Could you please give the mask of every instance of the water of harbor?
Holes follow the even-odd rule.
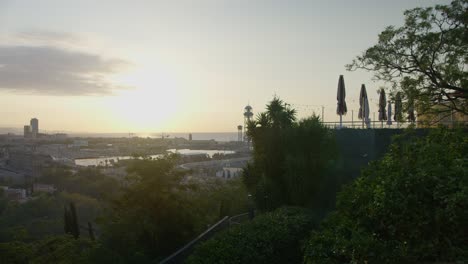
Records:
[[[120,160],[126,160],[134,158],[133,156],[111,156],[109,157],[90,158],[80,159],[75,159],[75,165],[82,166],[112,166],[113,163],[117,163]],[[234,154],[236,151],[224,150],[202,150],[180,149],[168,149],[167,152],[174,153],[178,153],[184,155],[206,154],[210,157],[217,153],[224,154]],[[155,155],[150,155],[147,157],[156,158],[163,156],[163,154],[159,154]]]

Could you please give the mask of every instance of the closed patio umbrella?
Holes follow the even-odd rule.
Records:
[[[387,125],[392,125],[392,119],[391,121],[392,113],[392,107],[390,99],[388,102],[387,109],[387,115],[388,117],[387,121]]]
[[[337,113],[340,117],[340,129],[342,126],[342,115],[345,115],[347,112],[347,108],[345,98],[346,96],[345,87],[343,75],[340,75],[339,78],[337,94]]]
[[[414,123],[416,119],[415,117],[414,108],[414,102],[410,99],[408,107],[408,121],[412,123]]]
[[[365,112],[364,110],[365,116],[365,123],[367,128],[371,128],[371,121],[369,117],[370,113],[369,101],[367,97],[365,99],[365,105],[364,103],[365,108]],[[375,118],[375,114],[374,112],[374,116]]]
[[[402,104],[400,92],[399,91],[396,95],[395,100],[395,110],[394,119],[397,123],[397,125],[398,127],[398,123],[401,121],[402,117]]]
[[[368,127],[369,125],[369,104],[367,95],[366,88],[364,84],[362,84],[360,94],[359,100],[360,106],[358,114],[358,118],[361,119],[362,119],[362,126],[364,129],[364,125],[365,123]]]
[[[381,120],[381,125],[383,128],[383,121],[387,120],[386,102],[386,97],[385,90],[383,89],[380,90],[379,105],[379,116],[378,118],[380,122]]]

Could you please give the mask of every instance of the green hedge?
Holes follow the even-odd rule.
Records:
[[[235,226],[217,235],[213,238],[196,247],[194,253],[188,258],[187,263],[191,264],[204,263],[298,263],[302,262],[301,241],[309,235],[315,221],[310,212],[304,209],[293,207],[286,207],[278,209],[273,212],[264,214],[257,217],[252,221],[238,226]]]
[[[397,137],[389,152],[380,160],[370,165],[358,179],[340,193],[337,199],[337,209],[322,224],[320,230],[314,231],[306,247],[305,259],[307,263],[420,263],[449,262],[468,259],[468,134],[464,131],[456,131],[444,129],[433,130],[427,137],[416,137],[410,133]]]

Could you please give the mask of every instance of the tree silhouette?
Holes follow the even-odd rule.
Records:
[[[362,69],[373,72],[375,78],[389,83],[398,91],[403,91],[406,97],[410,92],[416,101],[419,112],[427,114],[450,113],[454,111],[468,115],[468,73],[466,69],[466,64],[468,60],[468,35],[467,31],[468,21],[468,0],[454,0],[448,5],[436,5],[435,7],[417,8],[404,12],[405,20],[404,26],[400,27],[388,26],[379,36],[378,43],[368,49],[346,66],[348,70]]]
[[[80,232],[79,226],[77,218],[75,203],[71,202],[68,209],[65,205],[64,210],[64,225],[65,233],[70,234],[76,239],[79,238]]]

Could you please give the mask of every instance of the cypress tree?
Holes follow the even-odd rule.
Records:
[[[72,201],[70,204],[70,218],[71,232],[72,234],[75,238],[76,239],[79,237],[80,233],[77,217],[75,205]]]
[[[71,234],[72,232],[71,233],[70,222],[70,215],[68,210],[66,206],[64,206],[64,230],[66,234]]]
[[[91,222],[88,222],[88,231],[90,239],[94,241],[95,239],[94,232]]]

